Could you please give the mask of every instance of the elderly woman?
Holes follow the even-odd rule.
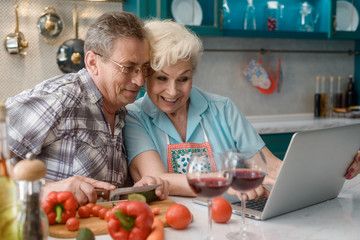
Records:
[[[269,167],[267,182],[272,182],[270,178],[275,179],[281,163],[265,146],[261,138],[230,99],[206,92],[192,85],[192,78],[198,64],[203,48],[199,38],[180,24],[167,20],[163,21],[153,20],[146,23],[145,27],[151,50],[151,66],[155,71],[148,79],[146,83],[147,94],[136,102],[127,106],[128,113],[124,130],[124,139],[128,157],[130,172],[135,181],[146,175],[156,176],[168,180],[170,184],[169,190],[171,195],[177,195],[194,196],[188,185],[184,174],[171,174],[174,173],[186,173],[186,158],[199,149],[208,151],[223,152],[231,148],[252,146],[263,150],[267,159]],[[248,194],[251,199],[264,194],[263,188],[259,188]]]
[[[130,173],[135,181],[146,175],[156,176],[167,180],[170,184],[169,190],[171,195],[193,196],[194,195],[187,183],[185,175],[187,160],[194,151],[224,152],[231,148],[240,147],[254,147],[262,150],[267,160],[268,166],[267,176],[263,184],[273,184],[281,165],[281,161],[273,155],[265,145],[261,138],[231,100],[225,97],[206,92],[192,85],[192,78],[197,66],[203,49],[200,39],[182,25],[168,20],[152,20],[145,23],[145,27],[150,45],[151,65],[155,72],[147,79],[145,96],[134,103],[127,106],[128,114],[125,121],[124,134],[124,139],[128,157]],[[252,199],[268,193],[262,186],[246,194]]]

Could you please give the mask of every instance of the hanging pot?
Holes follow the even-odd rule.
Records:
[[[26,52],[24,51],[23,50],[28,47],[28,43],[25,39],[23,33],[19,31],[19,23],[18,14],[17,7],[18,9],[18,4],[15,4],[14,9],[15,7],[16,25],[15,32],[13,33],[8,34],[5,39],[5,47],[7,51],[11,54],[17,54],[26,55]]]
[[[37,26],[40,32],[40,34],[44,36],[44,40],[47,44],[52,45],[53,45],[57,42],[57,38],[61,33],[63,29],[63,23],[61,19],[56,13],[54,8],[50,7],[46,7],[44,10],[44,14],[38,19]]]
[[[57,55],[57,63],[60,69],[63,73],[67,73],[76,72],[85,67],[84,60],[84,41],[78,38],[78,17],[79,13],[76,7],[73,11],[73,21],[75,34],[75,38],[65,41],[59,48]]]

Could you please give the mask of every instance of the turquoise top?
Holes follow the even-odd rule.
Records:
[[[228,149],[236,147],[253,147],[260,149],[264,147],[264,142],[248,121],[229,98],[206,92],[194,86],[191,91],[187,125],[186,142],[202,143],[205,141],[203,131],[200,124],[201,120],[213,151],[216,152],[226,152]],[[128,157],[129,165],[133,158],[144,151],[153,150],[158,152],[167,169],[167,152],[166,133],[169,137],[171,144],[183,143],[182,139],[166,114],[159,109],[152,103],[147,94],[132,104],[126,106],[128,113],[125,119],[125,126],[123,130],[123,136]]]

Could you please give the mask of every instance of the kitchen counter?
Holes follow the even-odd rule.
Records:
[[[247,116],[247,118],[251,123],[255,129],[259,134],[266,134],[287,133],[291,133],[300,131],[313,130],[334,127],[353,124],[360,123],[360,118],[314,118],[312,114],[299,114],[281,115],[259,116]]]
[[[321,203],[296,211],[263,221],[248,219],[246,221],[255,228],[257,233],[261,234],[261,239],[267,240],[314,239],[334,240],[343,239],[351,240],[360,239],[360,177],[356,177],[355,179],[345,182],[341,192],[337,198]],[[204,239],[207,231],[207,208],[193,203],[192,198],[176,197],[170,197],[171,199],[188,207],[194,216],[194,221],[184,230],[175,230],[171,228],[165,228],[165,240],[195,240]],[[213,224],[213,234],[216,240],[226,240],[225,236],[227,232],[237,230],[241,222],[241,217],[233,214],[230,220],[227,224]],[[108,235],[98,235],[95,240],[106,240],[111,239]],[[57,238],[48,237],[48,239],[53,240]]]

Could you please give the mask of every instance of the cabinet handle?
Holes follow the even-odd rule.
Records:
[[[334,15],[332,16],[333,20],[333,24],[334,32],[333,30],[332,35],[335,35],[336,33],[337,22],[336,21],[336,15]]]
[[[223,10],[221,9],[219,10],[220,14],[220,24],[219,31],[222,31],[223,27]]]

